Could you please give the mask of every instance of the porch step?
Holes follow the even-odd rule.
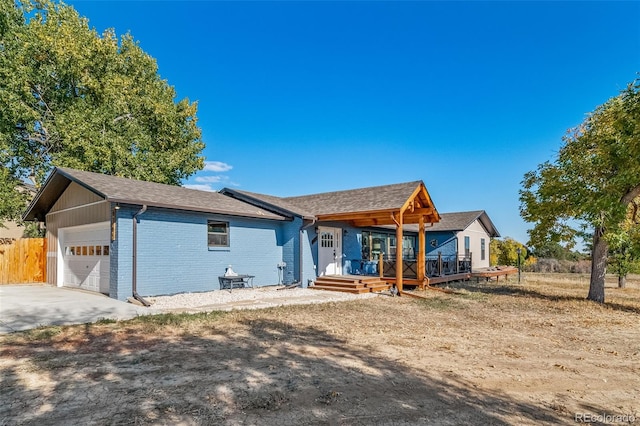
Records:
[[[377,292],[389,290],[391,286],[385,282],[379,282],[381,283],[367,285],[367,288],[369,288],[371,292]]]
[[[389,284],[381,280],[377,277],[357,276],[322,276],[315,280],[315,285],[309,288],[321,290],[327,290],[347,292],[349,293],[358,294],[370,292],[377,292],[386,290],[390,288]]]
[[[327,287],[337,288],[356,289],[363,289],[367,286],[363,283],[334,283],[326,281],[316,281],[314,287],[316,286]]]
[[[352,275],[325,275],[317,278],[316,280],[323,280],[335,282],[363,282],[378,281],[380,277],[374,276]]]
[[[316,290],[335,291],[348,293],[355,294],[369,293],[371,290],[365,287],[361,288],[356,288],[340,287],[330,286],[314,285],[307,288]]]

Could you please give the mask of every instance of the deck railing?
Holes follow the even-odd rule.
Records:
[[[472,254],[466,255],[457,255],[459,254],[445,255],[440,253],[436,255],[427,255],[425,259],[425,275],[428,277],[436,277],[471,272],[472,258]],[[365,272],[365,274],[376,275],[387,277],[396,277],[396,259],[383,258],[377,262],[376,267]],[[403,260],[403,278],[416,279],[418,262],[414,259]],[[383,273],[380,274],[381,269]]]
[[[466,255],[460,255],[456,254],[452,255],[444,255],[440,253],[436,255],[427,255],[426,258],[425,273],[427,277],[451,275],[461,273],[471,273],[472,258],[472,254]]]

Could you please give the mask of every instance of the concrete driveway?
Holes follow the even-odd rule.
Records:
[[[64,325],[89,323],[104,319],[129,319],[141,315],[157,313],[155,310],[112,299],[101,294],[79,290],[40,285],[2,285],[0,289],[0,334],[26,330],[46,325]]]

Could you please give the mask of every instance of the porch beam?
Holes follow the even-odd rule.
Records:
[[[422,282],[424,281],[425,275],[426,246],[425,237],[425,221],[423,215],[419,219],[418,244],[418,252],[417,263],[418,261],[417,270],[417,279]],[[425,284],[421,284],[421,288],[423,288]]]
[[[422,215],[420,216],[429,215],[433,215],[436,211],[432,208],[414,208],[414,210],[405,213],[407,213],[411,215],[411,216],[416,215]]]
[[[403,288],[403,223],[403,208],[397,213],[396,228],[396,287],[398,291],[398,294],[402,294]]]
[[[346,214],[318,216],[318,221],[346,221],[351,223],[355,226],[395,225],[395,219],[391,219],[398,210],[392,211],[388,210],[381,212],[365,212]],[[420,218],[427,218],[427,223],[434,223],[439,221],[437,213],[434,209],[428,208],[416,208],[413,212],[409,209],[403,212],[403,224],[417,224]]]
[[[416,188],[411,195],[404,203],[400,209],[401,213],[407,210],[410,206],[414,204],[414,201],[422,191],[422,187],[421,185],[417,187]]]
[[[418,224],[421,217],[425,219],[425,223],[437,223],[437,218],[433,215],[415,215],[405,214],[403,219],[403,223],[406,224]]]
[[[392,220],[384,219],[385,220],[374,218],[376,219],[364,219],[352,220],[350,221],[353,226],[358,227],[376,226],[387,225],[393,225],[395,224]]]
[[[386,210],[381,210],[358,212],[352,212],[318,215],[317,216],[318,221],[345,220],[365,219],[370,218],[387,218],[397,209],[384,209]]]
[[[372,218],[370,219],[363,219],[351,220],[349,221],[353,226],[358,227],[379,226],[388,225],[396,225],[395,221],[388,218]],[[425,224],[430,224],[435,223],[435,216],[418,216],[410,215],[405,213],[403,216],[403,224],[415,224],[419,223],[420,217],[425,218]]]

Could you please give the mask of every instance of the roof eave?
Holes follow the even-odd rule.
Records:
[[[266,210],[270,211],[275,214],[281,215],[291,219],[296,216],[306,220],[315,220],[316,216],[310,216],[298,213],[272,204],[268,202],[232,189],[226,187],[219,191],[222,194]]]
[[[22,216],[22,220],[27,221],[35,220],[44,221],[45,217],[57,200],[72,182],[73,182],[92,192],[98,196],[106,200],[107,198],[103,193],[79,180],[72,175],[57,167],[52,170],[47,179],[25,211]],[[53,190],[56,192],[50,196],[52,201],[44,205],[39,205],[46,202],[41,200],[43,200],[43,195]],[[56,184],[55,180],[59,178],[66,180],[66,182],[58,184],[58,188],[50,189],[51,186]]]
[[[489,234],[491,238],[500,238],[501,236],[499,232],[491,220],[487,213],[483,210],[481,214],[479,215],[479,219],[481,222],[485,222],[482,220],[484,218],[488,224],[483,223],[483,225]]]
[[[117,198],[107,198],[107,201],[114,203],[139,206],[145,205],[151,207],[161,208],[188,212],[201,213],[215,214],[245,218],[251,218],[267,220],[285,221],[290,219],[284,216],[275,214],[271,216],[262,215],[257,213],[253,214],[249,213],[237,212],[219,209],[211,209],[183,206],[183,207],[174,205],[161,203],[145,202],[141,200],[137,200]]]

